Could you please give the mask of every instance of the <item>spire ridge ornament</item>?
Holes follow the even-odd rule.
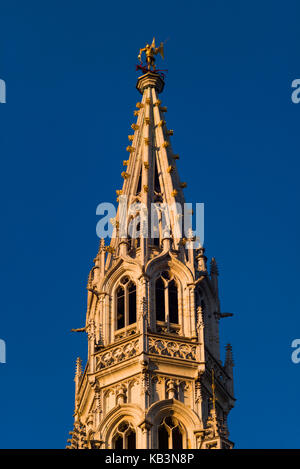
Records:
[[[82,361],[80,357],[78,357],[76,361],[76,369],[75,376],[79,378],[81,377],[82,373]]]
[[[210,263],[210,271],[211,275],[215,275],[217,276],[219,275],[218,266],[215,258],[213,256]]]
[[[225,348],[226,352],[225,362],[225,366],[234,366],[233,354],[232,353],[232,348],[231,344],[227,344]]]

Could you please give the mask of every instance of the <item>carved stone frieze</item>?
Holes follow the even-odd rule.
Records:
[[[97,362],[96,369],[98,370],[106,368],[115,365],[124,361],[136,355],[138,350],[138,340],[132,341],[111,349],[100,354],[100,356],[97,356]]]
[[[155,339],[151,337],[149,339],[149,353],[154,354],[176,358],[196,361],[196,346],[182,342],[162,339]]]

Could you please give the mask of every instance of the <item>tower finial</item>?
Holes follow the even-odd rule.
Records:
[[[142,64],[142,53],[145,52],[147,65],[148,69],[154,71],[156,67],[155,66],[155,57],[159,52],[161,56],[164,60],[164,53],[163,42],[161,42],[159,47],[155,47],[155,39],[154,37],[151,46],[147,43],[145,47],[140,49],[138,56],[138,58]]]

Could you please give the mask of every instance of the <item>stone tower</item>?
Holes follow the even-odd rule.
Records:
[[[119,206],[116,218],[112,220],[114,231],[109,247],[102,240],[89,276],[86,324],[82,331],[86,331],[88,338],[88,357],[84,371],[79,358],[76,365],[74,426],[68,448],[130,449],[185,449],[232,448],[233,444],[228,440],[227,416],[234,404],[233,381],[233,363],[231,346],[227,345],[224,365],[220,359],[219,320],[229,314],[221,314],[218,289],[218,271],[216,261],[212,259],[209,272],[203,247],[194,248],[194,237],[181,237],[176,224],[182,215],[179,209],[184,203],[183,189],[187,185],[180,181],[176,166],[179,156],[173,152],[169,137],[174,133],[167,128],[165,117],[167,110],[158,98],[164,87],[164,78],[154,70],[145,71],[138,79],[136,87],[142,98],[133,114],[138,118],[131,126],[133,131],[129,136],[128,159],[124,161],[123,186],[117,193]],[[150,207],[166,205],[176,207],[169,214],[169,230],[163,222],[163,211],[158,208],[154,217]]]

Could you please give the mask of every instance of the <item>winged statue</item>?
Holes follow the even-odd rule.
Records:
[[[148,69],[149,70],[155,70],[155,55],[160,54],[163,59],[164,59],[164,52],[163,43],[162,41],[158,47],[155,46],[155,39],[154,37],[151,45],[147,44],[146,45],[145,47],[140,49],[138,56],[138,58],[142,64],[142,53],[145,52]]]

